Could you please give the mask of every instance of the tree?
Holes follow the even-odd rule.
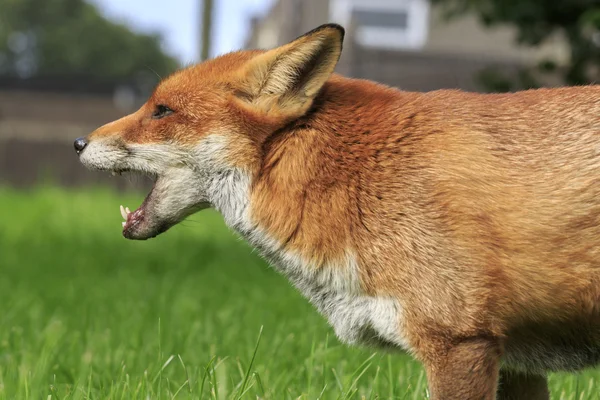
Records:
[[[0,5],[0,74],[25,76],[42,75],[59,75],[82,74],[120,79],[129,78],[138,71],[150,69],[161,75],[168,74],[178,66],[174,58],[164,53],[161,47],[161,37],[156,34],[142,34],[133,32],[124,25],[110,21],[103,17],[95,6],[83,0],[1,0]]]
[[[213,15],[213,0],[203,0],[202,17],[202,23],[201,60],[204,61],[208,59],[210,54],[211,46],[211,35]]]
[[[517,41],[520,45],[531,46],[539,46],[553,34],[561,34],[565,38],[570,50],[570,59],[567,65],[559,66],[555,60],[545,60],[522,76],[521,86],[536,86],[535,77],[546,72],[557,73],[564,83],[574,85],[597,83],[600,77],[600,0],[433,0],[433,2],[444,6],[448,16],[452,18],[470,12],[475,12],[483,23],[488,26],[503,24],[514,25],[517,29]]]

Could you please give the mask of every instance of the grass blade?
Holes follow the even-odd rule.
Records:
[[[262,335],[263,330],[263,326],[261,326],[257,340],[251,360],[249,364],[241,387],[239,393],[241,394],[236,398],[240,399],[246,387],[250,373],[251,370],[254,363]]]

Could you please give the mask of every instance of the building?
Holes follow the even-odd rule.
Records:
[[[568,56],[568,50],[560,36],[554,38],[539,48],[518,47],[515,43],[515,30],[509,27],[489,29],[481,25],[473,14],[448,21],[441,6],[432,6],[428,0],[278,0],[264,17],[253,19],[251,33],[247,43],[247,48],[269,48],[285,43],[323,23],[338,22],[347,28],[344,52],[339,65],[339,71],[350,76],[371,79],[408,90],[426,91],[441,88],[459,88],[467,90],[482,90],[477,74],[493,66],[510,75],[517,74],[521,67],[531,65],[548,58],[564,62]]]
[[[139,187],[142,183],[132,182],[122,179],[113,179],[106,173],[88,171],[79,162],[73,147],[73,142],[75,138],[87,135],[101,125],[121,117],[137,108],[146,96],[147,87],[129,82],[115,82],[84,77],[45,77],[26,79],[0,77],[0,184],[7,183],[16,186],[27,186],[46,181],[69,186],[74,185],[82,185],[109,184],[121,189]]]

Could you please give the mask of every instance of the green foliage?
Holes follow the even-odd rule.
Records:
[[[245,244],[229,232],[216,212],[205,211],[155,239],[144,242],[126,241],[120,234],[119,204],[135,205],[143,196],[118,195],[102,190],[66,191],[49,188],[20,192],[0,187],[0,394],[0,400],[151,399],[391,399],[419,400],[427,398],[426,379],[422,367],[408,356],[347,347],[338,342],[324,319],[280,276],[273,271]],[[554,400],[600,400],[600,371],[590,371],[575,375],[552,375],[550,381]]]
[[[566,84],[577,85],[599,82],[600,74],[600,0],[433,0],[433,2],[444,6],[449,17],[456,17],[469,12],[475,12],[486,26],[502,25],[511,25],[517,28],[517,43],[526,46],[539,46],[552,36],[558,34],[564,37],[569,47],[570,55],[569,64],[557,70],[555,60],[546,60],[529,72],[535,74],[549,72],[548,66],[554,66],[552,72],[557,72]],[[535,85],[529,78],[516,86]]]
[[[101,15],[95,6],[83,0],[1,0],[0,5],[0,74],[28,76],[35,75],[58,75],[81,74],[114,78],[127,78],[142,70],[150,68],[162,75],[173,71],[177,66],[176,61],[161,50],[161,36],[136,33],[124,25],[109,21]]]
[[[287,281],[268,267],[248,246],[233,235],[214,211],[204,211],[155,239],[144,242],[126,241],[121,235],[119,204],[135,206],[143,196],[119,195],[99,190],[68,192],[50,188],[23,192],[0,188],[0,211],[0,230],[0,390],[0,399],[258,399],[360,399],[390,398],[413,400],[423,399],[426,387],[423,369],[405,354],[392,355],[347,347],[336,340],[329,325]]]

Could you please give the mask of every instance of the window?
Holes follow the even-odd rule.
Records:
[[[353,13],[354,21],[363,27],[380,27],[406,29],[408,28],[408,11],[390,12],[363,10],[355,10]]]
[[[347,26],[352,22],[354,26],[355,38],[360,45],[371,47],[405,49],[420,49],[425,45],[428,31],[429,5],[428,0],[331,0],[330,16],[331,20]]]

